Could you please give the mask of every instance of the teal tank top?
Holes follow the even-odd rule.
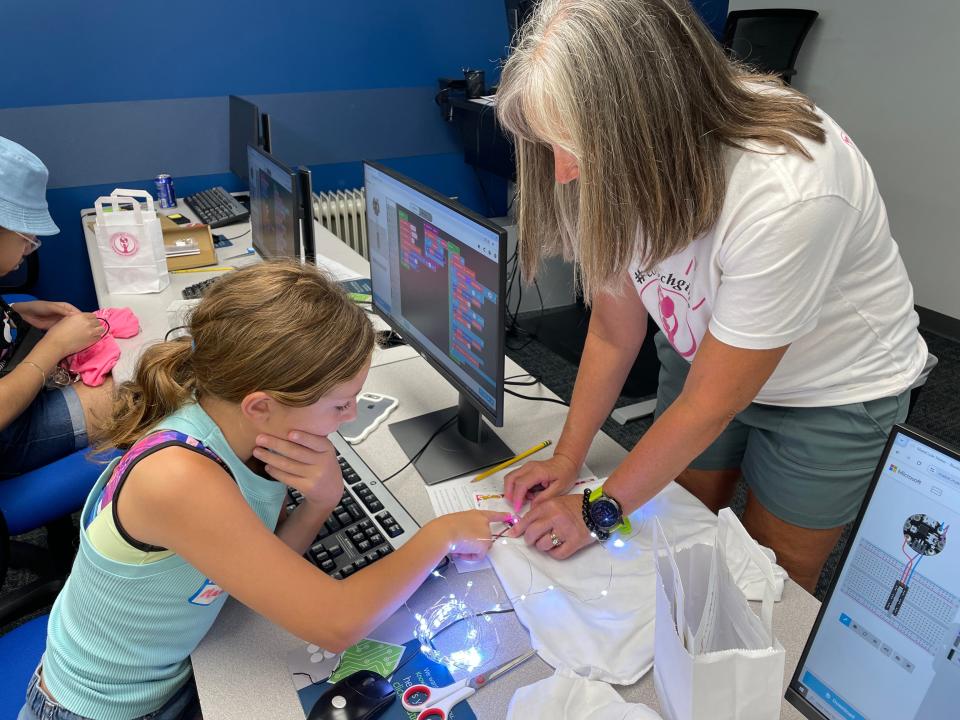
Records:
[[[99,478],[83,507],[79,550],[70,575],[50,614],[43,666],[44,683],[58,703],[75,714],[98,720],[129,720],[159,709],[191,676],[189,656],[211,627],[228,596],[215,583],[176,554],[150,564],[128,564],[107,558],[96,551],[86,536],[86,523],[120,459],[114,460]],[[198,404],[189,404],[158,424],[154,430],[174,430],[191,436],[218,455],[228,467],[246,501],[269,529],[274,530],[287,492],[284,485],[255,474],[235,454],[214,422]]]

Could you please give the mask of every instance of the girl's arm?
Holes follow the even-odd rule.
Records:
[[[242,497],[231,477],[208,459],[186,449],[170,447],[144,458],[133,469],[117,502],[117,512],[126,531],[137,540],[172,549],[237,599],[302,639],[337,653],[352,645],[389,617],[416,589],[454,545],[459,553],[485,553],[491,538],[489,523],[506,519],[506,515],[476,511],[447,515],[430,522],[401,548],[371,566],[341,581],[328,577],[267,529]]]

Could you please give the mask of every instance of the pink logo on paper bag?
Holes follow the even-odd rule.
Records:
[[[138,242],[135,236],[129,233],[123,232],[118,232],[110,237],[110,243],[111,247],[115,253],[121,256],[131,256],[137,253],[138,249]]]

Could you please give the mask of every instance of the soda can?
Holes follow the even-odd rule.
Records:
[[[177,200],[172,179],[169,174],[161,173],[155,179],[155,183],[157,190],[158,205],[162,208],[173,208],[177,206]]]

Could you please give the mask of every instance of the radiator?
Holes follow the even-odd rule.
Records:
[[[314,194],[314,214],[322,225],[363,257],[369,259],[366,225],[365,193],[363,188],[349,190]]]

